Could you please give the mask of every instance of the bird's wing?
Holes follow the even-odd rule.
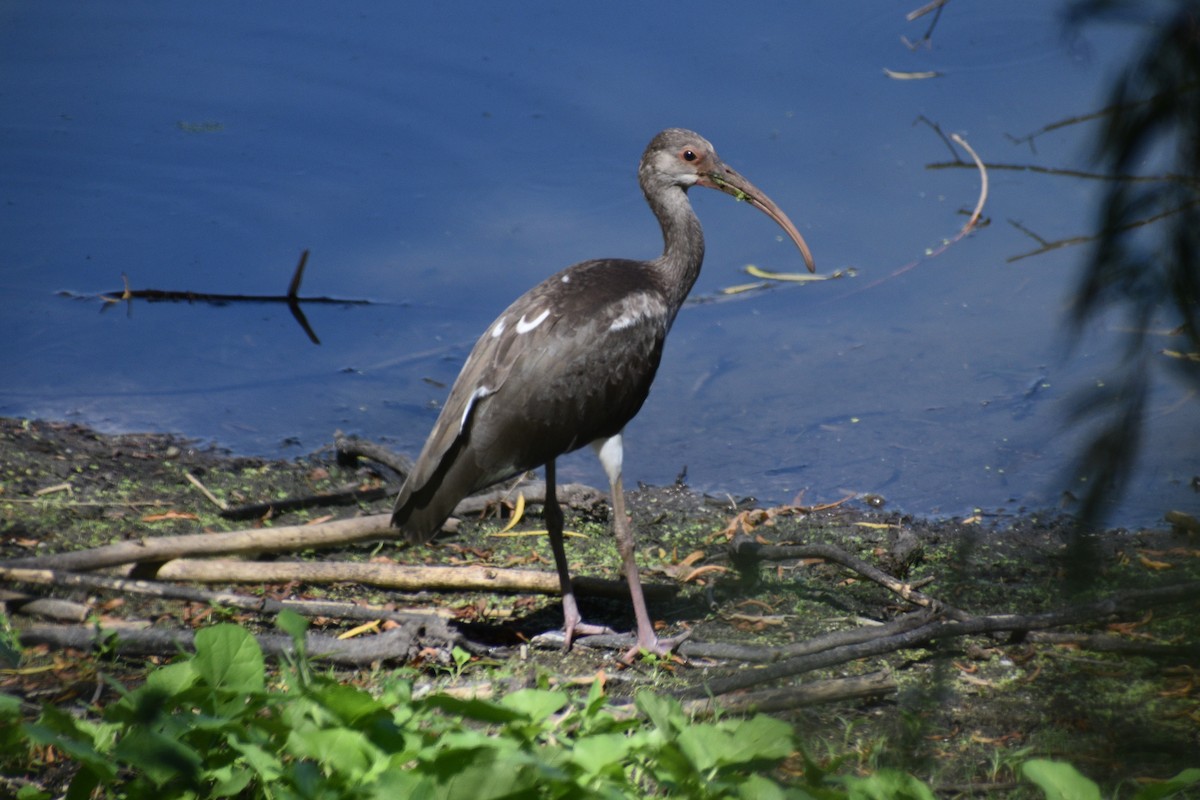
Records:
[[[666,332],[662,304],[640,263],[607,261],[582,263],[548,279],[519,298],[492,323],[473,347],[445,403],[430,436],[397,499],[392,521],[415,540],[432,536],[462,497],[514,474],[537,467],[596,438],[616,434],[640,408],[656,370]]]

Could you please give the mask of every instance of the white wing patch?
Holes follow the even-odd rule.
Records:
[[[465,431],[466,425],[474,406],[477,401],[493,393],[492,389],[486,386],[480,386],[473,392],[468,400],[460,422],[460,436]]]
[[[497,338],[504,332],[506,325],[506,317],[501,317],[491,331],[491,338]]]
[[[542,323],[549,315],[549,309],[544,309],[538,316],[531,320],[527,320],[524,314],[516,325],[515,330],[517,334],[523,334],[532,331]]]
[[[632,326],[644,319],[657,313],[661,313],[662,304],[648,294],[638,293],[624,299],[621,304],[621,313],[609,326],[609,331],[618,331]]]

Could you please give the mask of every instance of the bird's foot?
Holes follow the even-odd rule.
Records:
[[[564,627],[564,635],[563,652],[569,651],[576,636],[609,635],[617,633],[612,629],[606,626],[582,622],[578,619],[573,621],[568,619]]]
[[[690,637],[691,631],[687,631],[674,637],[668,638],[660,638],[653,634],[647,637],[639,636],[636,644],[621,656],[620,661],[627,665],[631,665],[640,654],[647,653],[659,657],[670,657],[679,645]]]

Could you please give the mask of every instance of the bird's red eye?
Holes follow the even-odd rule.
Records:
[[[681,157],[686,161],[691,162],[697,160],[698,157],[694,151],[690,149],[686,149],[681,152]]]

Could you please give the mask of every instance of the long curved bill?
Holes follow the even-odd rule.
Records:
[[[768,197],[743,176],[719,160],[711,170],[699,175],[698,184],[727,193],[740,201],[744,201],[768,215],[786,232],[799,249],[809,271],[815,273],[815,264],[810,249],[794,225],[782,210]]]

